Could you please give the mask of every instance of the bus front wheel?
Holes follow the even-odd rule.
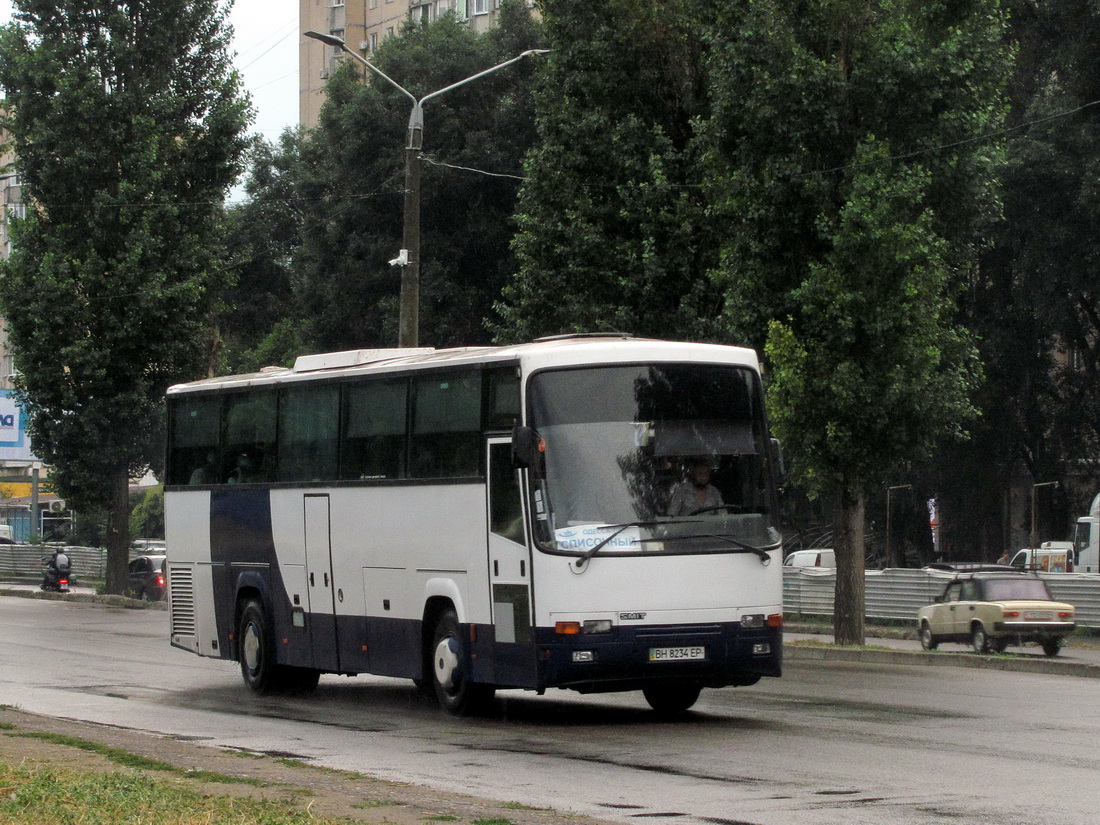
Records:
[[[649,704],[658,714],[671,715],[682,713],[690,709],[696,702],[702,690],[698,685],[671,683],[669,684],[656,684],[643,688],[643,694]]]
[[[474,683],[470,679],[467,662],[463,656],[457,616],[453,609],[447,609],[439,616],[433,637],[431,670],[434,689],[438,702],[445,710],[454,715],[467,715],[484,709],[490,702],[494,694],[493,686]]]

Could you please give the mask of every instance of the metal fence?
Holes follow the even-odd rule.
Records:
[[[903,569],[889,569],[865,572],[865,615],[867,619],[883,619],[915,621],[919,609],[933,602],[954,574],[950,572]],[[832,616],[834,606],[835,572],[832,568],[783,568],[784,611],[788,614],[815,616]],[[1075,605],[1078,627],[1100,629],[1100,574],[1057,574],[1039,573],[1040,577],[1045,580],[1054,599]]]
[[[932,603],[953,576],[951,572],[905,569],[866,571],[865,615],[867,619],[882,619],[914,621],[919,608]],[[785,568],[783,572],[783,590],[784,608],[787,614],[832,617],[834,604],[835,571],[827,568]],[[1078,627],[1100,629],[1100,574],[1050,574],[1040,573],[1055,599],[1076,605]],[[52,554],[53,546],[0,545],[0,578],[34,579],[42,575],[43,560]],[[72,562],[73,577],[77,579],[103,579],[106,571],[106,548],[64,547]]]
[[[52,546],[22,545],[0,545],[0,577],[19,579],[36,579],[43,574],[43,561],[51,556],[56,548]],[[67,546],[63,548],[70,558],[72,574],[77,581],[84,579],[101,579],[105,577],[106,563],[106,548],[97,548]]]

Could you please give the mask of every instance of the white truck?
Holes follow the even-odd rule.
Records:
[[[1100,573],[1100,493],[1091,502],[1088,515],[1077,519],[1075,530],[1074,547],[1077,558],[1076,572],[1083,573]]]

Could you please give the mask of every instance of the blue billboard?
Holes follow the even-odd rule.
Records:
[[[34,455],[26,429],[27,419],[16,401],[13,390],[0,390],[0,461],[21,462],[35,462],[40,460]]]

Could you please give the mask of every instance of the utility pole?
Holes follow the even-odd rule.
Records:
[[[421,153],[424,126],[423,107],[429,100],[530,56],[544,54],[550,50],[540,49],[526,50],[517,56],[429,94],[419,99],[356,52],[349,48],[344,40],[336,36],[307,30],[305,36],[341,50],[395,87],[413,103],[408,126],[405,159],[405,187],[403,229],[403,248],[389,264],[402,267],[399,320],[399,348],[417,347],[419,340],[420,235]]]

